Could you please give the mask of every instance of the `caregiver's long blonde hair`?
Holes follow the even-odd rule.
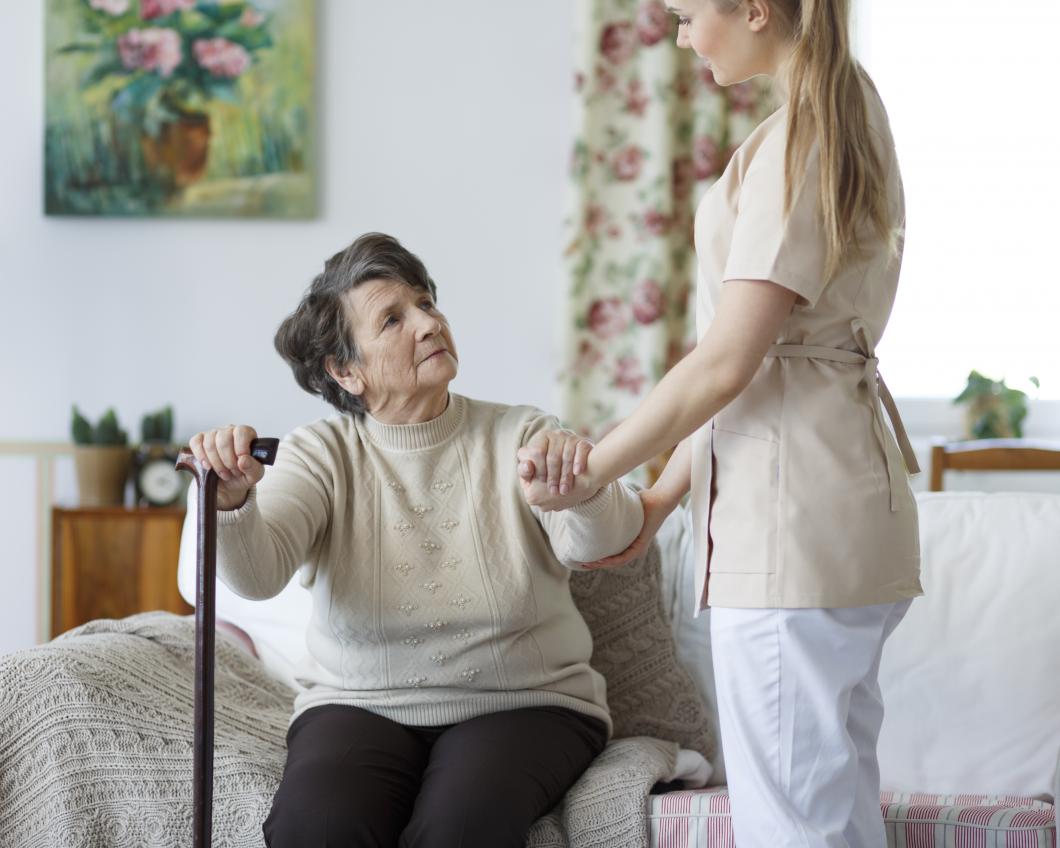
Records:
[[[830,281],[845,262],[859,253],[858,228],[869,221],[893,255],[897,251],[904,233],[889,218],[884,168],[870,136],[865,99],[858,80],[861,76],[874,91],[872,80],[851,54],[849,39],[850,0],[769,0],[770,7],[791,39],[792,49],[788,67],[788,93],[787,146],[785,160],[785,215],[791,208],[793,187],[801,181],[813,140],[818,142],[820,154],[819,195],[827,245],[825,276]],[[714,0],[722,9],[735,10],[741,6],[742,0]]]

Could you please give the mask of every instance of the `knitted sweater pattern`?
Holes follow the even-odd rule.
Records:
[[[538,432],[560,426],[558,420],[533,408],[487,403],[452,394],[445,413],[423,424],[387,425],[371,417],[333,416],[295,430],[283,440],[276,462],[239,510],[219,514],[218,574],[235,592],[253,599],[277,595],[297,571],[314,600],[293,718],[313,706],[335,702],[361,707],[407,725],[445,726],[495,711],[533,706],[562,706],[598,718],[610,726],[604,680],[589,664],[592,648],[590,633],[569,592],[570,569],[625,548],[640,530],[643,517],[637,493],[615,482],[575,509],[547,514],[525,504],[517,475],[516,450]]]

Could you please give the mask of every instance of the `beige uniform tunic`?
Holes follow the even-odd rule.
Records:
[[[869,228],[864,228],[865,257],[853,261],[825,286],[825,240],[817,209],[819,161],[816,142],[811,149],[804,181],[794,194],[789,219],[782,218],[787,107],[770,115],[745,141],[696,209],[695,238],[698,261],[697,327],[700,337],[708,329],[725,280],[769,280],[801,295],[779,337],[746,389],[692,437],[692,504],[695,533],[698,605],[753,608],[850,607],[890,602],[921,595],[918,519],[907,475],[919,470],[890,395],[878,374],[875,350],[893,306],[901,263]],[[874,89],[864,85],[870,124],[883,162],[892,221],[905,225],[904,194],[887,115]]]

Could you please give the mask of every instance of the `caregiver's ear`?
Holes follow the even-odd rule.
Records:
[[[772,10],[770,7],[770,0],[747,0],[746,5],[745,13],[748,25],[751,31],[756,33],[762,31],[770,21]]]
[[[339,364],[334,356],[327,356],[324,365],[327,372],[345,391],[352,395],[359,396],[363,394],[366,386],[363,376],[358,366],[354,363]]]

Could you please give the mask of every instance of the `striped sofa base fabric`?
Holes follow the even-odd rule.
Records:
[[[1055,809],[1053,805],[1043,801],[1015,796],[957,795],[886,792],[881,793],[881,804],[889,848],[1057,848]],[[731,826],[728,791],[723,787],[652,795],[649,800],[650,848],[736,848]]]

